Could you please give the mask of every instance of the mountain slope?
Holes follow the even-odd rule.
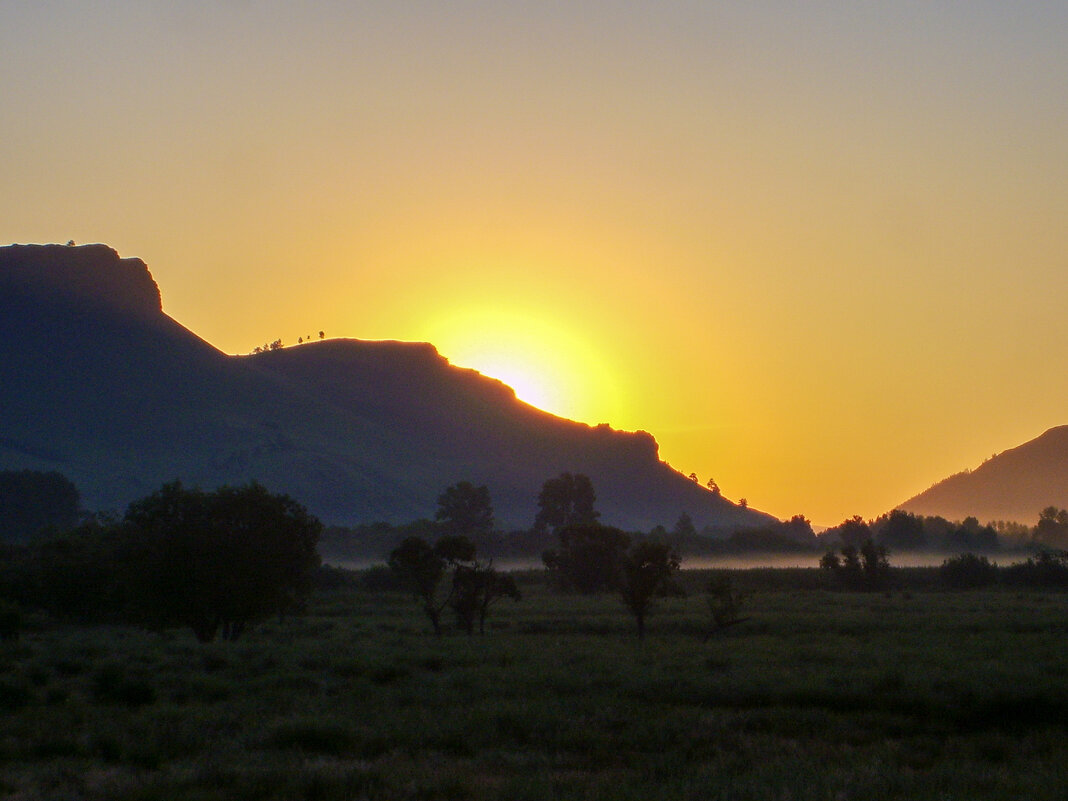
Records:
[[[605,522],[645,530],[659,523],[669,525],[685,510],[698,526],[732,527],[765,523],[770,517],[736,506],[698,486],[659,461],[653,437],[562,420],[520,402],[508,387],[476,372],[453,367],[429,344],[332,340],[249,356],[226,356],[163,314],[159,291],[142,261],[120,258],[110,247],[96,246],[15,246],[0,248],[0,468],[56,469],[74,479],[90,508],[119,508],[174,478],[207,487],[256,479],[273,490],[289,492],[329,523],[400,522],[433,514],[438,493],[461,479],[489,485],[500,525],[519,528],[533,521],[538,490],[545,479],[567,470],[588,473],[594,482]]]
[[[1068,425],[1050,429],[1037,438],[993,457],[974,470],[949,477],[902,504],[899,508],[918,514],[939,515],[951,520],[960,520],[972,515],[982,522],[1002,520],[1033,524],[1037,521],[1040,511],[1049,506],[1068,509]]]

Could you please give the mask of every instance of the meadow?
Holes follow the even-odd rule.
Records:
[[[369,589],[358,574],[334,574],[334,585],[316,590],[306,615],[260,624],[236,642],[197,643],[189,631],[148,632],[126,627],[74,627],[31,615],[19,641],[0,643],[0,795],[20,799],[512,799],[775,799],[1063,799],[1068,788],[1068,594],[1034,589],[938,590],[929,570],[912,570],[908,590],[853,594],[822,589],[817,570],[734,571],[735,584],[751,588],[746,621],[705,639],[710,623],[702,571],[683,571],[689,596],[659,599],[642,643],[618,596],[564,596],[549,589],[541,572],[518,573],[523,600],[494,608],[484,636],[434,635],[414,602],[401,592]]]

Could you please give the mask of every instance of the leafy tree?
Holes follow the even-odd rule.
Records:
[[[451,535],[477,536],[491,534],[494,528],[494,517],[489,490],[485,485],[476,487],[469,482],[463,481],[449,487],[439,496],[436,518],[444,532]]]
[[[895,509],[890,512],[888,516],[881,520],[876,522],[875,529],[880,543],[896,550],[919,550],[925,547],[928,541],[925,532],[923,521],[914,515],[903,510]]]
[[[674,526],[673,532],[676,537],[683,538],[688,538],[696,536],[697,532],[692,519],[688,513],[683,512],[679,517]]]
[[[132,534],[127,558],[136,573],[136,608],[145,623],[154,627],[189,626],[200,641],[212,641],[220,631],[225,639],[236,640],[249,624],[271,615],[299,609],[312,586],[313,573],[320,563],[316,548],[322,525],[302,507],[286,495],[273,494],[257,483],[238,487],[224,486],[212,492],[186,488],[177,481],[130,505],[124,520]]]
[[[1068,511],[1051,506],[1041,511],[1033,536],[1034,540],[1048,546],[1059,548],[1068,547]]]
[[[714,494],[719,496],[720,492],[720,489],[717,483],[710,477],[706,483],[706,488]]]
[[[839,586],[846,589],[866,591],[873,591],[885,588],[889,584],[890,570],[888,551],[884,546],[876,545],[872,539],[868,539],[858,548],[853,545],[844,545],[840,550],[840,555],[832,551],[822,556],[819,567],[833,575]]]
[[[673,574],[679,569],[680,563],[678,554],[667,544],[649,541],[637,543],[623,555],[620,561],[620,590],[622,598],[627,607],[635,617],[639,639],[644,639],[645,623],[654,595],[665,591],[670,584]]]
[[[388,565],[398,576],[419,603],[430,621],[435,634],[440,636],[442,632],[440,617],[442,612],[450,603],[456,590],[455,581],[445,597],[440,597],[439,587],[447,569],[463,565],[474,566],[476,548],[473,543],[464,536],[445,536],[432,546],[420,537],[408,537],[389,554]]]
[[[592,483],[587,475],[564,472],[558,478],[551,478],[545,481],[538,498],[539,509],[534,524],[534,529],[539,532],[551,529],[557,532],[568,526],[586,526],[595,525],[600,514],[594,507],[596,498]]]
[[[472,635],[476,618],[478,622],[480,635],[485,633],[485,622],[490,606],[500,598],[510,598],[515,601],[520,600],[521,595],[514,579],[511,575],[498,573],[492,566],[475,563],[471,565],[458,565],[454,573],[453,582],[453,592],[449,603],[457,617],[457,623],[468,635]]]
[[[722,572],[712,576],[706,587],[706,598],[712,618],[712,627],[703,639],[707,641],[712,635],[732,626],[744,622],[750,618],[741,616],[742,607],[748,597],[748,593],[735,589],[728,572]]]
[[[834,531],[843,546],[852,546],[857,549],[865,542],[873,537],[870,527],[858,514],[838,525]],[[831,531],[824,534],[831,534]]]
[[[978,556],[972,553],[964,553],[952,558],[945,559],[939,569],[939,579],[945,586],[957,589],[967,589],[985,587],[996,583],[998,575],[997,565],[992,564],[986,556]]]
[[[0,541],[12,543],[25,543],[44,532],[58,533],[72,528],[78,523],[80,516],[80,498],[77,488],[69,479],[56,471],[45,472],[26,470],[13,471],[0,471]]]
[[[560,588],[587,594],[616,589],[618,585],[621,560],[630,542],[630,537],[618,529],[597,524],[567,526],[558,532],[560,548],[546,551],[543,555],[543,561]]]

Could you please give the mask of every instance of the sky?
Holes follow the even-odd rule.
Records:
[[[103,242],[150,265],[168,314],[223,351],[243,354],[270,340],[316,336],[431,341],[448,360],[512,382],[521,396],[562,416],[655,435],[663,459],[759,509],[830,526],[853,514],[873,518],[943,478],[1068,421],[1068,4],[1061,2],[615,2],[307,2],[163,0],[0,0],[0,242]]]

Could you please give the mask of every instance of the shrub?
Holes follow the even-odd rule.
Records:
[[[1051,587],[1068,587],[1068,551],[1043,551],[1025,562],[1012,564],[1002,570],[1002,579],[1005,584],[1016,586]]]
[[[998,572],[996,565],[992,564],[987,557],[970,553],[966,553],[958,556],[946,559],[939,568],[939,579],[945,586],[956,589],[978,588],[992,585],[997,582]]]

